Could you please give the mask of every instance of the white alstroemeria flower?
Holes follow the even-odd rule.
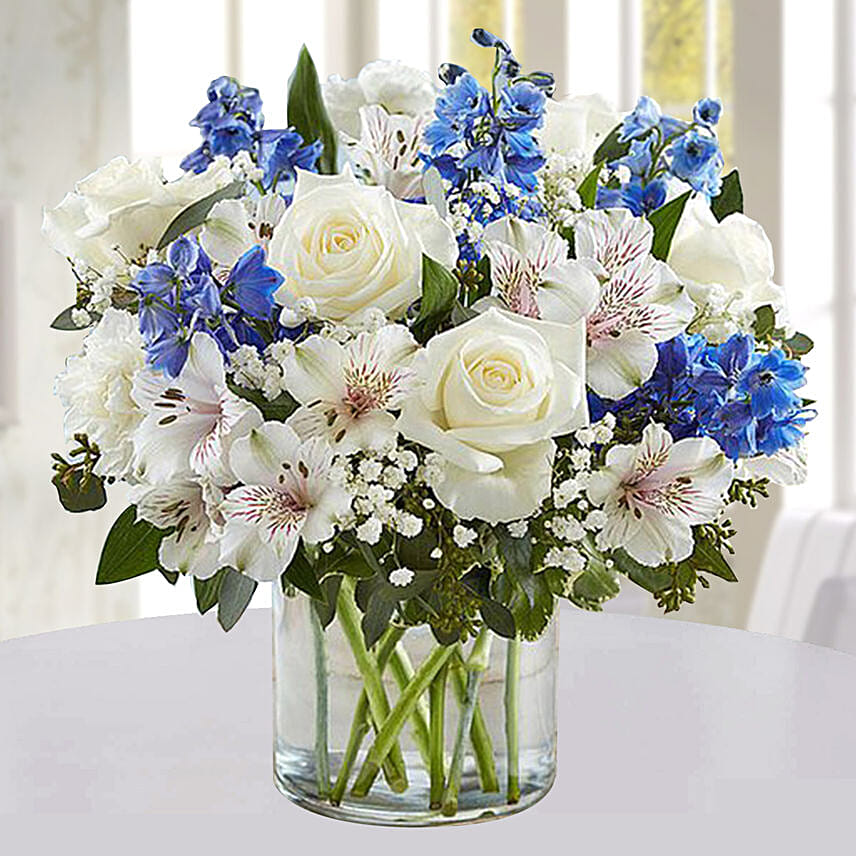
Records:
[[[404,401],[397,428],[404,436],[440,454],[438,480],[430,480],[438,500],[462,518],[477,518],[493,523],[522,519],[532,514],[549,494],[556,447],[553,438],[587,422],[583,375],[584,343],[581,329],[523,317],[491,308],[469,321],[432,338],[412,363],[423,385]]]
[[[204,333],[196,333],[191,341],[187,361],[176,379],[166,380],[152,373],[139,373],[132,396],[147,414],[135,435],[135,468],[138,476],[148,482],[160,484],[191,473],[221,484],[230,484],[234,479],[228,467],[228,453],[233,441],[262,422],[261,415],[255,406],[231,392],[227,387],[223,357],[215,341]]]
[[[802,441],[791,447],[781,449],[769,456],[763,455],[739,459],[737,463],[737,474],[739,478],[766,478],[775,484],[786,486],[792,486],[801,484],[806,480],[808,463],[805,442]]]
[[[688,438],[675,442],[663,426],[653,423],[646,426],[640,445],[616,445],[607,452],[605,467],[591,474],[587,490],[589,501],[602,507],[607,517],[600,538],[606,548],[624,548],[633,559],[647,566],[658,566],[667,562],[678,562],[690,556],[694,545],[691,526],[713,521],[725,505],[724,494],[733,478],[733,464],[711,438]]]
[[[639,387],[653,374],[658,358],[656,344],[674,337],[685,330],[694,313],[692,303],[686,295],[677,277],[667,265],[650,255],[654,231],[647,219],[634,217],[626,208],[585,212],[575,225],[575,248],[577,258],[591,269],[601,282],[600,291],[596,304],[586,319],[588,345],[587,356],[587,383],[598,395],[611,399],[620,399]]]
[[[556,233],[539,224],[510,217],[505,217],[488,225],[483,234],[483,245],[491,264],[492,296],[513,312],[530,317],[569,324],[575,323],[591,312],[600,291],[598,280],[583,263],[568,258],[568,244]]]
[[[422,184],[423,166],[418,154],[423,147],[422,138],[424,128],[432,116],[428,113],[413,117],[405,115],[391,115],[380,105],[369,105],[360,108],[359,113],[361,124],[359,138],[355,138],[343,132],[339,134],[347,155],[356,172],[372,184],[383,186],[400,200],[414,199],[424,196]]]
[[[269,248],[268,263],[283,273],[284,281],[275,295],[278,302],[290,309],[298,298],[312,298],[320,319],[341,322],[355,318],[371,306],[379,309],[392,319],[400,318],[421,293],[422,255],[426,254],[449,269],[457,260],[457,245],[452,231],[431,206],[400,201],[384,188],[367,186],[356,179],[349,164],[340,175],[321,175],[299,170],[292,202],[277,228]]]
[[[769,304],[776,310],[779,324],[786,323],[784,290],[773,282],[774,267],[772,246],[761,225],[740,213],[733,213],[718,223],[705,199],[698,195],[688,201],[673,238],[668,259],[669,265],[685,284],[688,293],[700,310],[699,318],[692,326],[692,331],[702,333],[710,342],[719,343],[736,331],[751,332],[756,308]]]
[[[231,468],[242,484],[228,492],[220,506],[223,519],[221,562],[260,582],[274,580],[288,567],[301,537],[308,543],[324,542],[333,536],[336,522],[350,510],[350,495],[331,478],[334,456],[328,444],[320,437],[302,443],[291,427],[278,422],[266,422],[235,442],[230,453]]]
[[[408,366],[419,346],[407,328],[400,324],[391,324],[373,332],[363,332],[344,344],[327,337],[313,335],[295,348],[285,362],[285,383],[288,390],[302,405],[287,421],[302,438],[325,436],[338,453],[348,453],[357,449],[382,449],[396,439],[395,418],[390,411],[400,409],[403,398],[415,384],[415,375]]]
[[[228,158],[216,158],[202,174],[186,173],[175,181],[165,182],[158,159],[142,159],[130,163],[123,157],[117,157],[78,183],[56,208],[44,211],[42,231],[55,250],[66,256],[80,260],[100,272],[112,265],[124,265],[126,259],[143,260],[148,250],[156,245],[168,225],[181,210],[233,181]]]
[[[162,566],[167,570],[185,573],[200,579],[207,579],[213,576],[222,565],[220,561],[220,547],[212,530],[214,522],[210,516],[211,510],[205,491],[199,483],[188,479],[180,479],[169,483],[145,489],[136,501],[138,517],[162,529],[175,528],[174,532],[161,541],[159,549],[159,559]]]
[[[414,117],[433,111],[436,89],[427,73],[399,62],[379,60],[370,63],[363,67],[356,78],[345,80],[338,75],[332,75],[322,87],[324,101],[334,128],[353,137],[360,137],[360,108],[367,105],[380,105],[390,114],[401,114]]]
[[[145,367],[145,353],[136,318],[125,311],[109,308],[84,341],[83,353],[68,358],[65,371],[56,378],[56,391],[66,409],[64,424],[67,440],[80,431],[98,446],[102,454],[95,466],[96,474],[120,479],[128,476],[133,456],[133,435],[145,415],[131,396],[134,377]]]
[[[276,227],[286,210],[286,204],[281,195],[273,193],[262,196],[255,202],[234,199],[222,200],[214,205],[203,226],[199,240],[210,259],[230,269],[244,253],[256,245],[261,246],[266,250]]]

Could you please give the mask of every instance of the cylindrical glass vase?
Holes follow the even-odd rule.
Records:
[[[545,795],[554,781],[556,765],[557,620],[534,642],[508,641],[488,631],[462,645],[439,646],[428,627],[390,627],[368,651],[365,646],[357,607],[346,591],[347,579],[339,598],[335,617],[325,628],[308,596],[285,596],[275,585],[273,609],[274,703],[274,778],[279,789],[297,804],[324,815],[357,822],[401,826],[435,825],[500,817],[527,808]]]

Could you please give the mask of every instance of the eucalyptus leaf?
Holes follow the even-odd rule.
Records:
[[[783,342],[783,345],[787,348],[791,355],[797,357],[804,356],[810,352],[814,346],[813,340],[804,333],[798,332],[796,334]]]
[[[91,474],[85,488],[81,487],[82,472],[74,468],[64,475],[58,472],[53,476],[52,481],[57,490],[59,501],[66,510],[75,513],[101,509],[106,503],[107,499],[104,481],[101,477]]]
[[[593,160],[594,164],[608,163],[622,157],[628,153],[630,145],[630,141],[619,142],[622,127],[622,123],[613,128],[610,132],[597,148],[594,155]]]
[[[516,623],[512,612],[505,606],[495,601],[487,599],[480,603],[479,610],[484,623],[495,633],[503,638],[513,639],[516,635]]]
[[[284,580],[311,597],[323,602],[325,599],[315,567],[309,558],[302,542],[301,542],[283,575]]]
[[[74,305],[65,309],[57,315],[55,319],[50,323],[50,328],[63,331],[79,331],[90,328],[96,324],[101,315],[90,313],[91,320],[89,324],[82,326],[77,325],[72,319],[72,314],[78,307]]]
[[[595,166],[581,183],[577,189],[579,195],[582,203],[585,208],[594,209],[596,202],[598,181],[600,172],[600,166]]]
[[[315,610],[322,627],[327,628],[336,616],[336,606],[342,579],[341,575],[332,575],[325,578],[320,584],[324,595],[324,601],[312,600],[312,606]]]
[[[227,384],[232,392],[239,397],[255,405],[262,414],[266,421],[279,421],[284,422],[298,407],[296,400],[287,392],[283,392],[271,401],[266,398],[262,391],[248,389],[230,380]]]
[[[318,163],[319,172],[323,174],[334,174],[337,170],[337,136],[325,106],[315,65],[307,48],[304,44],[300,50],[297,63],[289,80],[288,91],[287,116],[288,122],[301,136],[306,145],[320,139],[323,147]]]
[[[223,629],[228,632],[238,621],[248,606],[258,585],[256,581],[231,568],[226,568],[221,582],[218,601],[218,612],[217,619]]]
[[[382,597],[375,596],[370,598],[361,621],[361,626],[367,648],[371,648],[383,634],[390,622],[397,603]]]
[[[455,304],[458,291],[458,279],[441,264],[423,253],[422,260],[422,291],[418,314],[413,323],[412,330],[414,335],[419,342],[424,344],[439,328],[442,323],[448,318]]]
[[[671,582],[671,576],[667,571],[660,568],[646,566],[634,561],[624,550],[618,549],[612,555],[616,568],[627,575],[630,580],[650,593],[654,594],[668,587]]]
[[[771,335],[775,327],[775,312],[771,305],[765,305],[755,309],[755,315],[754,332],[757,339],[764,339]]]
[[[720,193],[711,200],[711,210],[717,221],[721,221],[727,216],[733,213],[742,213],[744,202],[743,193],[738,171],[735,169],[723,178]]]
[[[221,585],[223,580],[229,568],[221,568],[216,574],[207,579],[202,579],[194,578],[193,582],[198,612],[203,615],[216,605],[218,602]]]
[[[162,567],[158,567],[158,570],[165,580],[171,585],[176,585],[180,575],[178,572],[168,570]]]
[[[651,253],[655,258],[666,261],[675,232],[691,192],[687,191],[651,213],[647,217],[654,231]]]
[[[180,212],[176,216],[169,224],[158,242],[156,249],[161,250],[190,230],[200,225],[204,222],[214,205],[221,200],[236,198],[240,196],[243,190],[243,182],[236,181],[191,204]]]
[[[173,531],[160,529],[145,521],[136,519],[137,515],[136,507],[132,505],[123,511],[114,523],[103,546],[96,577],[96,585],[109,584],[133,578],[158,569],[159,565],[158,553],[161,540]]]

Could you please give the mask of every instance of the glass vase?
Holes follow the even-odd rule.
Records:
[[[439,645],[428,627],[390,627],[369,650],[365,644],[351,582],[346,578],[339,592],[335,617],[325,628],[308,596],[286,596],[275,586],[273,606],[274,703],[274,777],[278,788],[297,804],[324,815],[362,823],[402,826],[424,826],[496,818],[523,810],[544,796],[554,781],[556,765],[557,622],[554,618],[537,642],[509,641],[485,630],[465,644]]]

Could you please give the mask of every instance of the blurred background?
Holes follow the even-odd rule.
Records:
[[[852,61],[856,37],[851,0],[417,0],[2,0],[0,23],[0,605],[0,639],[82,624],[194,610],[191,585],[170,586],[157,574],[121,586],[96,588],[93,583],[102,540],[126,499],[114,489],[107,509],[98,514],[69,515],[61,509],[50,481],[50,451],[64,449],[61,405],[52,395],[53,378],[80,343],[78,334],[48,330],[49,322],[73,297],[72,276],[40,237],[41,208],[56,205],[75,182],[117,154],[162,156],[167,173],[177,173],[179,159],[197,145],[198,133],[186,124],[204,102],[207,82],[225,72],[261,90],[268,127],[285,126],[287,80],[301,42],[309,46],[322,78],[335,72],[350,78],[371,58],[397,59],[429,71],[448,59],[486,76],[493,53],[469,44],[469,32],[478,25],[505,36],[525,67],[550,69],[557,76],[557,95],[602,92],[620,109],[630,109],[641,91],[655,97],[667,113],[687,117],[699,95],[721,96],[727,108],[721,131],[727,164],[740,168],[748,215],[762,222],[775,248],[778,281],[787,288],[793,317],[815,340],[807,397],[817,399],[820,415],[810,428],[810,477],[806,485],[775,493],[760,511],[734,514],[737,586],[718,581],[678,618],[762,630],[856,650],[856,621],[848,620],[848,603],[856,603],[856,517],[854,350],[856,187],[852,140],[856,105]],[[655,615],[654,603],[642,590],[623,594],[611,609]]]

